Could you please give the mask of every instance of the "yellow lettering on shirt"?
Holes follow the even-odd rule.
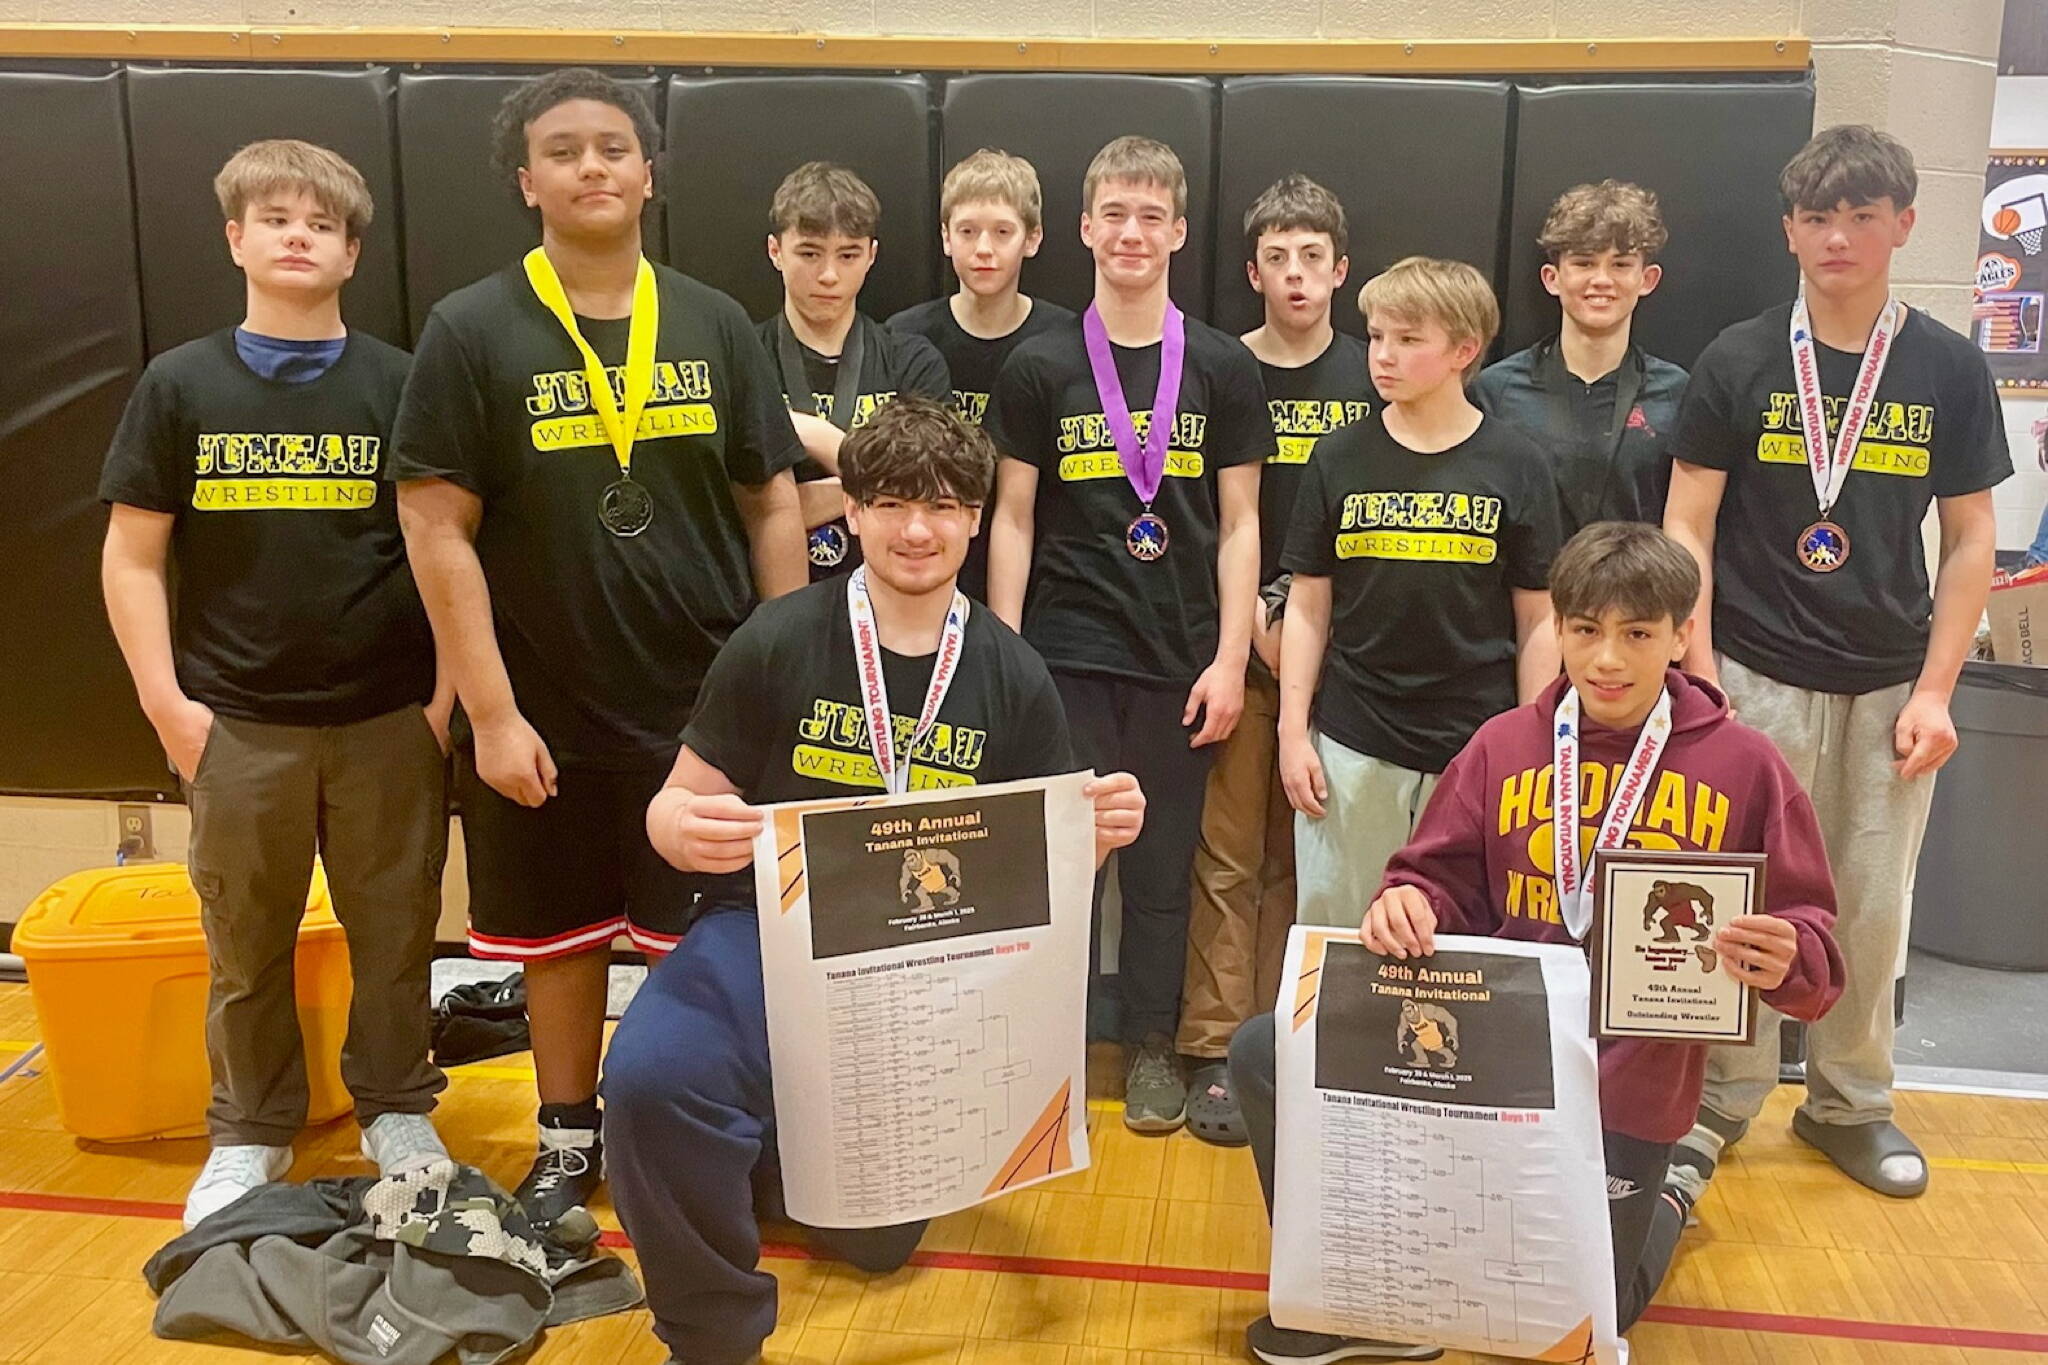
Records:
[[[1063,456],[1059,466],[1059,478],[1065,482],[1125,477],[1125,470],[1119,454],[1113,450]],[[1202,453],[1171,448],[1167,453],[1165,472],[1168,477],[1197,479],[1202,476],[1205,466]]]
[[[1353,400],[1292,399],[1269,399],[1269,411],[1276,435],[1276,453],[1268,457],[1267,464],[1300,465],[1308,462],[1320,437],[1369,415],[1371,408],[1370,402]]]
[[[376,480],[348,479],[239,479],[207,478],[195,483],[191,506],[200,511],[287,510],[349,510],[375,506],[379,485]]]
[[[879,410],[897,397],[897,391],[891,390],[855,395],[853,416],[846,429],[850,431],[868,423]],[[812,396],[812,414],[829,419],[835,398],[835,394],[813,392]]]
[[[541,372],[532,375],[526,405],[529,416],[538,418],[593,412],[588,383],[583,369]],[[710,401],[714,397],[710,362],[702,360],[656,361],[653,384],[648,401],[649,408]],[[623,409],[625,401],[624,366],[613,366],[605,370],[616,403]]]
[[[1056,452],[1063,455],[1089,451],[1115,451],[1115,441],[1106,417],[1100,412],[1061,417],[1055,444]],[[1188,452],[1199,452],[1205,445],[1207,416],[1200,413],[1184,412],[1177,415],[1168,448]],[[1148,438],[1151,422],[1151,411],[1132,412],[1133,428],[1140,442]]]
[[[1882,402],[1874,404],[1864,425],[1852,470],[1908,477],[1925,477],[1929,472],[1929,452],[1934,430],[1934,408],[1932,404]],[[1772,392],[1760,417],[1762,431],[1757,444],[1757,459],[1766,463],[1806,464],[1807,459],[1799,401],[1795,392]],[[1837,438],[1848,399],[1824,394],[1823,402],[1830,443]]]
[[[1506,774],[1499,783],[1495,832],[1501,839],[1524,834],[1521,851],[1533,873],[1508,869],[1505,910],[1506,916],[1558,922],[1551,878],[1555,875],[1551,764]],[[1646,851],[1721,851],[1726,840],[1732,804],[1729,797],[1708,784],[1677,772],[1659,772],[1654,790],[1634,818],[1625,846]],[[1589,863],[1602,817],[1622,765],[1587,762],[1581,765],[1582,806],[1578,833],[1582,860]]]
[[[255,433],[201,433],[196,440],[195,473],[202,478],[213,476],[293,476],[310,478],[377,475],[381,462],[381,438],[374,435],[358,435],[260,432]]]
[[[715,434],[719,430],[716,409],[708,402],[645,409],[635,431],[635,442],[673,437]],[[530,429],[530,438],[535,450],[543,452],[611,446],[610,438],[600,417],[591,412],[579,415],[549,418],[534,422]]]
[[[987,392],[974,392],[955,389],[953,393],[955,409],[964,420],[976,426],[983,425],[990,396]]]
[[[1443,534],[1436,535],[1385,531],[1341,534],[1335,540],[1336,556],[1341,560],[1365,558],[1395,560],[1479,564],[1490,564],[1497,558],[1497,546],[1492,539],[1480,536]]]
[[[1909,477],[1926,477],[1930,470],[1930,453],[1923,447],[1866,441],[1858,447],[1852,461],[1852,470]],[[1758,440],[1757,459],[1763,463],[1804,465],[1808,459],[1803,437],[1797,434],[1765,434]]]
[[[814,698],[810,713],[796,723],[799,743],[792,752],[791,769],[800,776],[864,787],[883,785],[872,755],[864,713],[860,707],[825,698]],[[986,730],[938,722],[910,754],[913,789],[971,785],[985,757],[988,735]],[[891,713],[894,739],[899,754],[908,747],[917,722],[914,717]]]

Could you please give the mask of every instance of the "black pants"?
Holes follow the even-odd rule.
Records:
[[[1647,1143],[1612,1131],[1603,1134],[1609,1194],[1608,1206],[1614,1259],[1618,1330],[1625,1332],[1640,1318],[1666,1274],[1682,1228],[1683,1216],[1659,1196],[1672,1144]],[[1274,1192],[1276,1059],[1274,1017],[1263,1013],[1247,1021],[1236,1034],[1229,1051],[1230,1086],[1242,1112],[1270,1217]]]
[[[1151,688],[1105,678],[1055,673],[1077,761],[1102,773],[1128,771],[1136,775],[1147,801],[1144,829],[1139,839],[1116,855],[1122,911],[1118,977],[1120,1037],[1134,1044],[1153,1032],[1173,1037],[1179,1024],[1181,987],[1185,976],[1192,859],[1199,836],[1206,780],[1216,747],[1189,748],[1190,729],[1180,725],[1187,690]],[[1090,964],[1099,970],[1104,875],[1097,873]]]

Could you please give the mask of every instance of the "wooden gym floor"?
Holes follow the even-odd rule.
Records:
[[[2010,1365],[2048,1359],[2048,1102],[1920,1092],[1900,1095],[1901,1121],[1922,1140],[1933,1162],[1933,1189],[1920,1201],[1893,1203],[1854,1186],[1786,1132],[1796,1092],[1783,1089],[1713,1188],[1650,1317],[1630,1338],[1644,1365]],[[1269,1241],[1250,1157],[1178,1135],[1162,1140],[1132,1136],[1107,1101],[1092,1105],[1093,1168],[935,1224],[914,1266],[883,1278],[803,1257],[799,1232],[771,1227],[765,1264],[782,1283],[781,1319],[765,1357],[773,1365],[1215,1365],[1243,1360],[1242,1327],[1261,1311]],[[199,1139],[111,1145],[77,1143],[58,1125],[26,987],[0,984],[0,1360],[72,1365],[218,1365],[321,1357],[154,1340],[147,1330],[153,1302],[137,1271],[176,1230],[175,1218],[205,1150]],[[509,1186],[532,1156],[530,1060],[522,1055],[456,1069],[437,1117],[450,1148]],[[657,1365],[666,1358],[641,1312],[552,1331],[533,1360],[540,1365]],[[346,1119],[303,1136],[291,1177],[367,1173]]]

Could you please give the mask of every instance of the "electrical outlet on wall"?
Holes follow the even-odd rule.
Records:
[[[118,853],[123,862],[148,861],[156,858],[151,809],[145,804],[125,804],[118,807],[119,840]]]

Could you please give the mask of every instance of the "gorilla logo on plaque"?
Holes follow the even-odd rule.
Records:
[[[1414,1066],[1438,1069],[1449,1069],[1456,1066],[1459,1034],[1457,1018],[1440,1005],[1421,1003],[1410,997],[1402,1001],[1395,1048]]]
[[[958,857],[944,848],[924,849],[913,848],[904,850],[903,865],[899,880],[899,894],[904,904],[926,914],[934,909],[934,897],[938,897],[948,906],[957,906],[961,900],[961,869]]]
[[[1624,850],[1596,850],[1593,877],[1596,899],[1589,954],[1593,972],[1594,1034],[1601,1038],[1664,1039],[1695,1042],[1748,1042],[1754,1035],[1756,998],[1749,987],[1724,970],[1712,944],[1715,925],[1752,912],[1763,903],[1764,856]]]
[[[1657,928],[1655,921],[1660,912],[1665,916],[1661,930],[1652,941],[1653,946],[1681,943],[1681,930],[1690,932],[1693,949],[1703,969],[1711,972],[1717,964],[1716,954],[1708,945],[1713,925],[1714,896],[1704,888],[1690,882],[1657,880],[1653,882],[1644,909],[1644,931]]]

